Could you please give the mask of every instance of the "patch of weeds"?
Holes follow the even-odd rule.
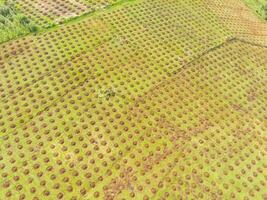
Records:
[[[1,15],[0,16],[0,28],[3,24],[3,26],[9,23],[9,20]]]
[[[243,0],[247,5],[249,7],[254,10],[256,14],[257,14],[264,19],[267,20],[267,1],[265,0]]]
[[[56,24],[51,22],[49,22],[43,27],[47,29],[57,26],[56,25]]]
[[[21,14],[16,10],[14,5],[14,1],[8,0],[10,1],[4,1],[4,4],[0,5],[0,43],[7,41],[16,37],[24,35],[28,33],[34,33],[38,31],[38,27],[28,18],[25,16]]]
[[[19,21],[21,25],[26,26],[30,24],[30,21],[27,17],[23,16],[21,17],[20,17]]]
[[[34,24],[32,23],[31,22],[28,18],[24,16],[20,16],[18,19],[20,24],[29,30],[29,32],[34,33],[38,31],[38,27]]]
[[[261,11],[262,9],[263,16],[266,21],[267,19],[267,4],[263,6],[262,5]]]
[[[115,91],[111,88],[109,88],[109,89],[105,91],[105,96],[107,100],[110,98],[115,96]]]
[[[110,88],[103,91],[100,91],[98,95],[98,97],[103,98],[105,98],[107,100],[111,99],[110,98],[115,96],[116,94],[115,90],[112,88]]]
[[[2,15],[4,17],[12,17],[10,16],[14,15],[13,9],[11,7],[4,5],[5,6],[1,6],[0,9],[0,15]]]
[[[36,33],[38,31],[38,27],[35,25],[32,25],[28,26],[29,31],[32,33]]]

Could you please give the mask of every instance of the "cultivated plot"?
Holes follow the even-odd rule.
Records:
[[[71,199],[107,199],[253,199],[266,199],[267,167],[266,131],[267,79],[267,50],[264,37],[251,34],[255,27],[244,25],[244,21],[238,14],[230,20],[231,9],[219,10],[221,3],[207,5],[208,1],[158,0],[138,0],[121,3],[111,2],[109,9],[100,10],[91,15],[37,35],[33,35],[5,43],[0,46],[0,199]],[[48,1],[43,6],[34,0],[33,5],[25,4],[29,9],[34,5],[45,11],[51,11],[58,6],[59,15],[65,8]],[[78,10],[92,2],[82,1],[60,1],[71,6],[66,8],[66,13],[71,8]],[[44,20],[43,24],[58,19],[57,14],[52,13],[48,21]],[[39,16],[29,12],[37,21],[48,14],[43,13]],[[265,32],[264,23],[259,22],[260,32]],[[229,20],[229,24],[223,22],[223,18]],[[50,4],[52,9],[43,9]]]

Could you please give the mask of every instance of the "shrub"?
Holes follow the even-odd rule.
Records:
[[[0,23],[1,25],[5,25],[8,24],[9,20],[6,18],[0,15]]]
[[[9,17],[13,15],[13,11],[10,7],[6,6],[1,6],[0,9],[0,15],[4,16],[5,17]]]
[[[267,4],[263,6],[262,5],[262,9],[263,15],[266,21],[267,19]]]
[[[57,25],[54,23],[50,22],[44,26],[46,27],[44,28],[48,28],[46,29],[54,27]]]
[[[30,22],[30,21],[27,17],[23,16],[22,17],[21,16],[19,20],[20,24],[22,24],[23,26],[27,26]]]
[[[33,33],[33,32],[37,32],[38,31],[38,27],[34,25],[31,25],[28,27],[29,31]]]

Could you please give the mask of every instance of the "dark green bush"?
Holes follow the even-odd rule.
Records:
[[[0,15],[0,23],[1,25],[5,25],[8,24],[9,20],[6,18]]]
[[[19,19],[20,24],[24,25],[22,26],[27,26],[30,22],[30,21],[27,17],[23,16]]]
[[[262,5],[262,9],[263,15],[266,21],[267,19],[267,4],[263,6]]]
[[[38,31],[38,27],[34,25],[31,25],[28,27],[29,31],[33,33],[33,32],[37,32]]]
[[[5,17],[9,17],[13,15],[13,11],[10,7],[6,6],[1,6],[0,9],[0,15],[4,16]]]

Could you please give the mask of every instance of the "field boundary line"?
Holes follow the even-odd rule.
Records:
[[[238,37],[235,37],[235,40],[240,42],[243,43],[248,44],[254,46],[260,47],[267,48],[267,45],[261,44],[254,42],[249,41],[245,39],[242,39]]]
[[[248,44],[253,46],[267,48],[267,46],[245,40],[234,36],[232,37],[226,38],[226,40],[215,46],[201,53],[190,61],[183,65],[175,71],[171,72],[171,76],[170,79],[166,79],[158,84],[150,88],[147,92],[148,93],[152,91],[169,82],[173,77],[173,76],[177,74],[183,70],[188,66],[192,64],[197,61],[203,57],[207,55],[211,52],[215,51],[218,49],[222,48],[226,45],[237,42],[242,42],[240,43]],[[135,100],[139,100],[139,101],[135,101],[135,103],[139,102],[141,100],[141,102],[144,98],[142,96]]]

